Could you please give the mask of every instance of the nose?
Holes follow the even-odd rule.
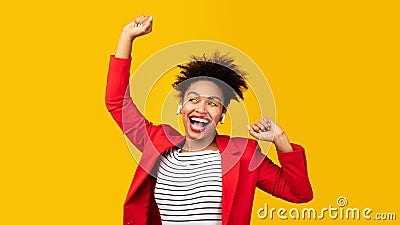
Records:
[[[205,101],[201,101],[201,102],[197,104],[196,111],[197,112],[203,114],[207,112],[206,106],[206,102]]]

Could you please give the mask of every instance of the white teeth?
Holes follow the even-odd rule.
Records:
[[[197,118],[196,117],[192,117],[191,120],[202,123],[209,123],[209,121],[205,119]]]

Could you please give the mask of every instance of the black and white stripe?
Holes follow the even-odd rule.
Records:
[[[161,157],[159,166],[155,191],[155,199],[159,208],[163,225],[179,225],[183,224],[192,225],[221,225],[222,182],[221,161],[219,150],[206,150],[194,152],[183,152],[179,149],[172,148],[164,153]]]

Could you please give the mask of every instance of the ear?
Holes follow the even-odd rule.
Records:
[[[179,115],[181,112],[182,108],[182,104],[179,104],[176,112],[176,115]]]
[[[220,119],[220,123],[223,124],[226,116],[225,112],[223,113],[222,114]]]

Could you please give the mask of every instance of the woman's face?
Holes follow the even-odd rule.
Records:
[[[199,139],[214,138],[216,126],[220,120],[223,112],[223,105],[224,99],[222,90],[213,82],[209,81],[196,81],[190,85],[183,97],[182,108],[181,112],[187,138],[201,140]]]

